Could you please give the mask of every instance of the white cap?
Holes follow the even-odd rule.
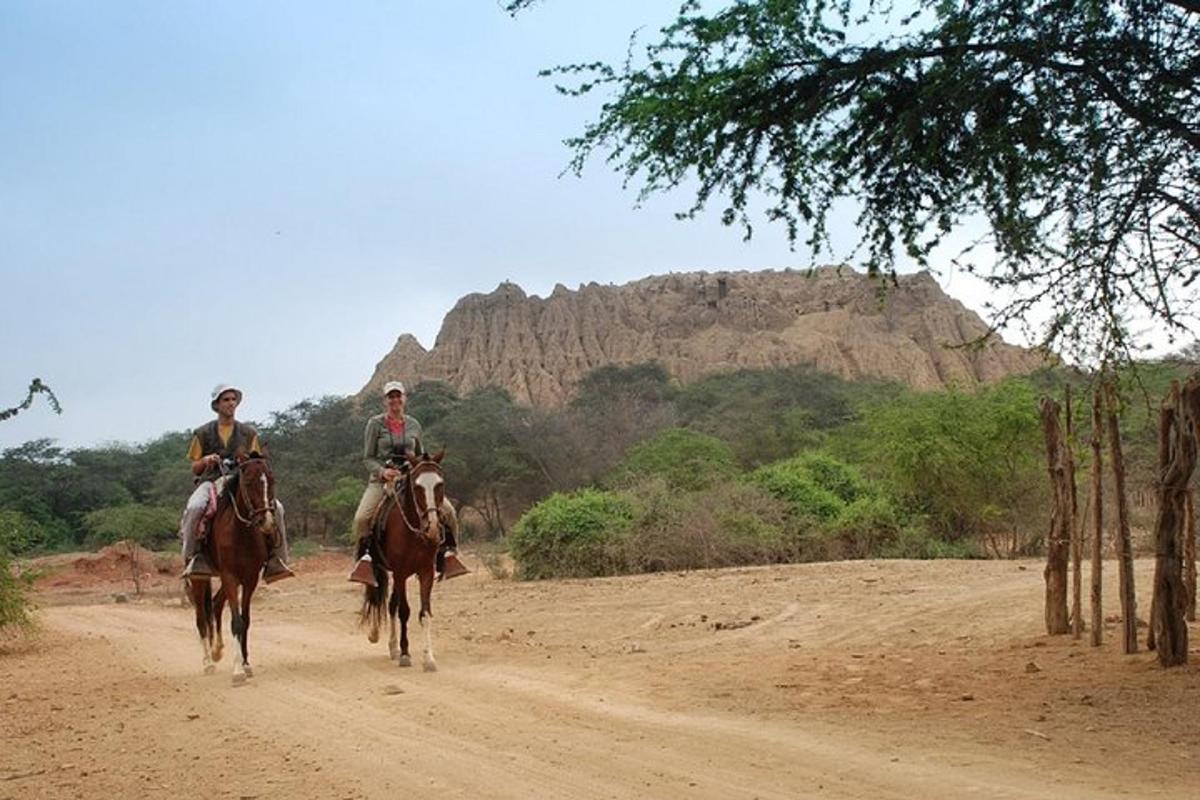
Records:
[[[217,401],[220,396],[227,392],[235,392],[239,405],[242,400],[243,394],[241,390],[230,384],[219,384],[212,390],[210,406],[215,412],[217,409]]]
[[[383,385],[382,393],[385,397],[393,391],[397,391],[402,394],[406,394],[405,388],[402,382],[398,381],[389,381]]]

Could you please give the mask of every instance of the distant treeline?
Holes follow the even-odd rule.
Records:
[[[893,384],[846,381],[805,367],[739,371],[680,386],[657,363],[597,369],[584,378],[571,405],[555,410],[517,406],[503,390],[486,387],[461,396],[443,382],[424,382],[412,388],[408,412],[423,423],[427,449],[444,449],[449,493],[466,508],[472,536],[507,536],[525,574],[586,574],[804,558],[961,555],[1002,556],[1038,551],[1048,515],[1044,452],[1036,411],[1036,397],[1075,385],[1080,463],[1086,464],[1086,377],[1057,369],[971,391],[915,392]],[[177,431],[144,444],[62,449],[49,440],[36,440],[0,453],[0,547],[21,554],[87,547],[126,537],[163,546],[171,544],[191,479],[185,455],[190,433]],[[360,458],[365,419],[379,409],[332,397],[301,402],[257,425],[271,457],[292,538],[331,543],[344,540],[366,477]],[[1155,441],[1151,414],[1170,379],[1187,371],[1175,363],[1141,364],[1136,383],[1127,375],[1125,421],[1132,490],[1151,483]]]

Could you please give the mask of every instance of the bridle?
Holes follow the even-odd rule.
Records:
[[[276,507],[276,502],[269,498],[269,493],[266,485],[267,477],[265,472],[262,476],[264,483],[264,500],[267,504],[257,508],[247,494],[245,477],[241,472],[241,464],[238,468],[239,472],[236,489],[231,503],[235,517],[245,525],[259,527],[261,523],[260,519],[272,513]],[[251,510],[245,517],[239,506],[239,500],[244,499]],[[261,463],[261,459],[252,459]]]
[[[415,524],[409,520],[404,503],[398,502],[400,516],[408,532],[428,537],[429,532],[433,526],[434,520],[438,518],[439,510],[436,503],[430,504],[423,514],[419,510],[414,487],[415,479],[420,473],[429,472],[434,472],[444,480],[444,475],[439,465],[432,461],[421,461],[416,464],[404,478],[405,492],[418,516]]]

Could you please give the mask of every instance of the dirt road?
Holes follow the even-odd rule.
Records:
[[[1119,656],[1111,627],[1104,648],[1041,635],[1041,580],[1039,564],[1005,562],[848,562],[592,580],[521,583],[491,580],[482,570],[435,590],[437,673],[420,670],[420,635],[413,636],[415,668],[398,668],[353,625],[359,596],[343,579],[345,564],[313,565],[300,577],[263,590],[250,636],[255,676],[246,687],[232,687],[228,654],[215,675],[204,677],[190,611],[164,595],[129,604],[49,605],[40,612],[43,636],[0,656],[0,798],[149,798],[189,796],[249,798],[372,798],[425,795],[453,798],[962,798],[1177,798],[1200,792],[1200,668],[1160,671],[1149,654]],[[1148,564],[1139,564],[1141,586],[1148,587]]]

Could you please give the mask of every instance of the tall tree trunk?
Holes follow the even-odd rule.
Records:
[[[1123,653],[1130,654],[1137,652],[1137,615],[1128,501],[1125,480],[1125,470],[1117,410],[1119,403],[1115,382],[1110,381],[1105,384],[1105,391],[1107,422],[1116,496],[1117,524],[1115,535],[1117,556],[1119,561],[1119,587],[1123,626]]]
[[[1047,562],[1044,573],[1045,583],[1045,621],[1047,634],[1066,634],[1069,628],[1067,605],[1067,571],[1071,531],[1073,523],[1071,490],[1068,481],[1068,469],[1066,447],[1060,422],[1060,406],[1052,399],[1044,396],[1040,405],[1041,418],[1047,451],[1047,466],[1053,494],[1053,504],[1047,543]]]
[[[1098,646],[1102,643],[1103,635],[1102,586],[1103,538],[1102,419],[1102,396],[1098,387],[1093,394],[1091,447],[1092,451],[1092,500],[1093,522],[1091,544],[1091,646]]]
[[[1173,382],[1167,401],[1160,411],[1158,510],[1155,526],[1156,559],[1151,624],[1159,662],[1163,667],[1186,664],[1188,656],[1188,633],[1186,619],[1186,594],[1183,577],[1181,544],[1184,538],[1187,490],[1197,459],[1196,419],[1200,419],[1200,379],[1194,378],[1181,389],[1178,382]]]
[[[1187,591],[1186,619],[1192,622],[1196,621],[1197,599],[1197,527],[1195,511],[1195,490],[1190,490],[1186,497],[1186,519],[1184,548],[1185,584]]]

